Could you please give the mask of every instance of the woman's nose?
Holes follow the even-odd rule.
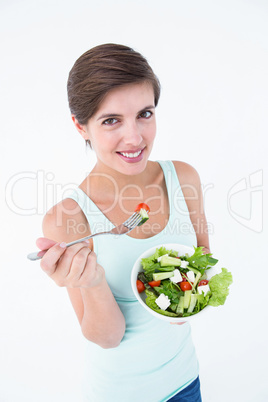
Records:
[[[124,136],[124,140],[125,144],[138,145],[142,142],[142,137],[140,128],[137,122],[133,122],[135,123],[129,123],[125,128]]]

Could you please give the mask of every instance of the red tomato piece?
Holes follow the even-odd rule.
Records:
[[[138,212],[142,209],[146,210],[148,214],[150,211],[150,209],[148,205],[144,203],[141,203],[136,206],[138,207],[136,207],[134,212]]]
[[[142,281],[138,280],[137,279],[136,285],[137,283],[137,289],[139,293],[143,292],[145,289],[145,287]]]
[[[198,285],[199,286],[207,285],[209,281],[207,280],[201,280]]]
[[[190,289],[192,289],[192,285],[188,282],[187,281],[185,282],[180,282],[179,284],[182,291],[192,290]]]
[[[161,282],[161,280],[157,280],[159,281],[153,281],[149,282],[149,285],[152,287],[156,287],[160,286]]]

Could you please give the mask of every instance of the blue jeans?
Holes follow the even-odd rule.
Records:
[[[202,402],[200,388],[200,384],[199,377],[197,377],[192,383],[174,396],[170,399],[169,398],[168,402]]]

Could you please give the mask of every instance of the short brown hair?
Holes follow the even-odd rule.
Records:
[[[90,49],[79,57],[73,66],[69,74],[67,86],[69,106],[71,112],[76,118],[81,125],[87,124],[89,119],[95,114],[104,98],[110,90],[128,84],[146,82],[152,83],[154,94],[155,106],[157,106],[160,95],[160,83],[147,61],[141,54],[126,46],[117,44],[103,44]]]

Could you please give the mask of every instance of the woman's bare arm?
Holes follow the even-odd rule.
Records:
[[[174,164],[181,186],[185,199],[189,212],[191,221],[195,231],[197,239],[197,246],[201,246],[204,247],[203,252],[206,253],[210,253],[210,249],[209,242],[207,221],[205,215],[203,197],[200,179],[198,174],[196,170],[190,165],[183,162],[179,162],[175,161]]]
[[[65,249],[58,244],[51,247],[41,261],[41,267],[55,282],[59,286],[67,288],[72,304],[80,324],[82,332],[87,339],[99,345],[104,348],[112,348],[119,345],[124,335],[125,329],[125,322],[124,317],[106,281],[104,268],[97,263],[97,256],[88,246],[93,248],[93,244],[80,243]],[[64,203],[60,203],[47,213],[43,222],[43,228],[44,236],[57,242],[69,242],[90,234],[90,230],[83,214],[81,210],[71,214],[65,211],[71,210],[75,207],[73,200],[64,200]],[[85,224],[85,232],[81,235],[81,226]],[[70,225],[70,220],[72,220],[72,230],[67,230]],[[79,227],[79,231],[74,229]]]

